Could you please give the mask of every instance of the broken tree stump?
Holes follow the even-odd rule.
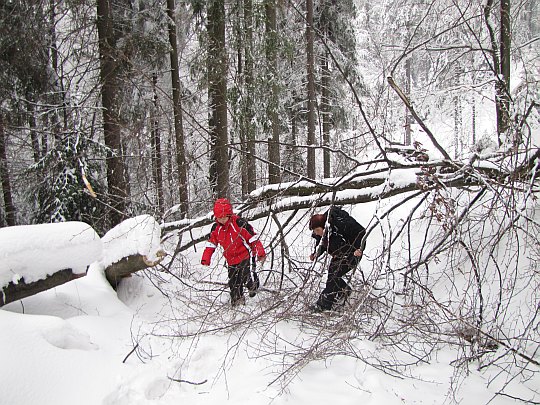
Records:
[[[157,260],[152,261],[148,260],[146,256],[140,254],[136,254],[125,257],[105,268],[105,273],[106,277],[111,286],[116,289],[119,283],[123,278],[128,277],[132,274],[150,267],[153,267],[160,263],[166,255],[164,251],[158,251],[157,256]]]

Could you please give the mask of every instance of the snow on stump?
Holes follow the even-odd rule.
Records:
[[[150,215],[141,215],[124,221],[105,234],[102,239],[104,250],[104,255],[102,260],[102,264],[105,269],[105,274],[107,279],[112,286],[116,288],[121,279],[129,276],[133,273],[147,268],[155,266],[162,261],[166,254],[161,245],[161,228],[157,221]]]
[[[86,275],[87,268],[91,263],[102,258],[102,244],[100,238],[91,226],[82,222],[73,221],[68,222],[33,225],[29,225],[0,228],[0,287],[2,291],[0,298],[0,306],[38,293]]]

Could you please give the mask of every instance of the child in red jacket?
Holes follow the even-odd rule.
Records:
[[[201,264],[206,266],[210,265],[211,258],[218,244],[221,245],[224,251],[224,256],[228,265],[228,275],[232,307],[246,302],[243,293],[244,283],[253,297],[257,286],[251,276],[250,269],[250,261],[251,257],[256,257],[259,261],[263,261],[266,256],[265,251],[262,245],[252,227],[246,220],[234,214],[230,202],[226,199],[222,198],[215,201],[213,210],[216,221],[212,228],[208,242],[202,256]]]

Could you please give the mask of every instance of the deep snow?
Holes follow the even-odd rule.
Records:
[[[279,301],[274,312],[268,310],[268,303],[277,300],[274,293],[263,291],[237,311],[230,308],[224,284],[226,276],[220,261],[210,270],[199,265],[201,248],[175,257],[174,274],[152,270],[143,272],[123,281],[116,293],[103,276],[104,260],[98,260],[90,265],[87,276],[4,307],[0,310],[0,348],[2,392],[0,400],[1,405],[71,405],[214,404],[360,404],[371,405],[460,403],[465,404],[506,404],[514,402],[504,397],[493,397],[497,386],[485,387],[498,370],[489,370],[482,374],[472,368],[469,376],[457,376],[451,364],[457,355],[450,348],[438,350],[427,362],[411,367],[399,377],[391,376],[369,365],[362,357],[385,356],[384,348],[376,342],[358,339],[354,343],[359,358],[337,355],[303,364],[295,374],[278,378],[288,360],[282,355],[314,338],[313,331],[327,322],[339,322],[347,316],[336,312],[307,325],[297,318],[277,318],[272,322],[261,321],[279,315]],[[136,251],[150,255],[160,249],[174,250],[174,246],[162,247],[156,244],[156,228],[150,217],[137,217],[111,231],[102,240],[118,243],[103,243],[103,257],[120,257],[126,253]],[[293,254],[308,256],[311,246],[304,225],[299,223]],[[71,225],[49,226],[46,233],[53,240],[66,240],[65,236],[73,233]],[[527,387],[517,384],[512,388],[516,394],[534,399],[530,386],[539,388],[537,377]],[[76,262],[87,252],[88,244],[72,245],[68,259]],[[367,222],[368,210],[359,207],[351,210],[357,218]],[[54,249],[64,249],[65,244],[50,244],[50,257],[63,257]],[[254,226],[264,230],[264,221],[258,221]],[[44,250],[44,242],[36,242],[35,248]],[[281,297],[283,303],[292,297]],[[203,333],[214,328],[215,332]]]

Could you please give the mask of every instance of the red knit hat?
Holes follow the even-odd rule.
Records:
[[[214,215],[216,218],[220,218],[234,214],[233,213],[233,211],[232,206],[228,199],[224,198],[222,198],[217,200],[216,199],[213,210]]]
[[[316,214],[311,217],[309,223],[309,229],[312,230],[315,228],[319,228],[317,227],[324,228],[325,226],[326,221],[327,217],[327,213],[323,214]]]

